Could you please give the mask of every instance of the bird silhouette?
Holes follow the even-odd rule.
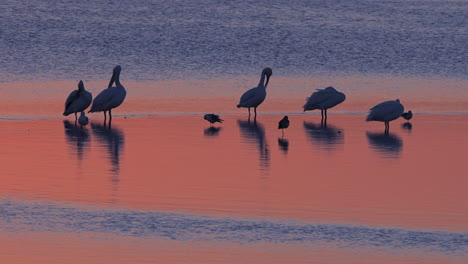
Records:
[[[92,101],[92,95],[90,92],[86,91],[82,80],[80,80],[78,84],[78,89],[71,92],[67,98],[65,104],[65,109],[63,113],[64,116],[68,116],[69,114],[74,113],[75,115],[75,120],[78,120],[77,113],[83,111],[87,108],[88,108]]]
[[[397,100],[386,101],[379,104],[371,108],[369,113],[365,121],[378,121],[385,122],[385,133],[388,133],[389,129],[389,122],[398,118],[403,114],[404,110],[404,106],[401,104],[399,99],[395,99]]]
[[[208,121],[209,123],[210,121],[210,126],[211,126],[216,122],[222,123],[225,120],[220,119],[219,115],[213,114],[205,114],[204,117],[204,119]]]
[[[272,69],[268,67],[262,70],[261,77],[258,86],[248,90],[241,96],[239,104],[238,103],[237,108],[248,108],[249,116],[250,120],[250,108],[253,107],[255,114],[255,120],[257,113],[256,108],[265,100],[266,96],[266,87],[268,86],[269,80],[272,74]],[[266,76],[266,81],[264,80]]]
[[[402,117],[406,120],[408,121],[412,119],[413,115],[412,111],[410,110],[407,112],[402,114]]]
[[[83,111],[81,111],[80,118],[79,116],[78,122],[81,126],[82,127],[88,124],[88,117],[85,116],[85,112]]]
[[[289,118],[288,120],[288,116],[284,116],[279,122],[278,125],[278,129],[282,129],[282,136],[284,136],[284,129],[288,128],[290,123]]]
[[[99,94],[95,98],[92,104],[91,110],[89,112],[93,113],[94,112],[99,112],[104,111],[104,118],[106,121],[106,112],[109,111],[109,119],[112,120],[111,110],[121,105],[126,97],[126,91],[123,85],[121,84],[119,79],[122,66],[118,65],[113,69],[113,73],[107,89],[105,89]],[[116,86],[111,86],[115,83]]]
[[[344,93],[337,91],[334,87],[329,86],[324,89],[318,89],[309,97],[308,97],[306,102],[303,107],[304,111],[319,109],[321,110],[322,123],[326,123],[327,117],[327,109],[331,108],[345,101],[346,97]]]

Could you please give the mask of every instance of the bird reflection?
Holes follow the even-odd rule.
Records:
[[[412,124],[410,122],[406,122],[402,124],[402,128],[406,130],[411,131],[412,129]]]
[[[382,154],[386,157],[398,157],[403,147],[403,143],[401,138],[395,134],[391,133],[380,133],[366,132],[368,142],[371,148]]]
[[[259,153],[260,166],[263,168],[269,167],[270,160],[270,156],[268,146],[266,142],[264,126],[260,122],[254,121],[254,122],[238,120],[238,124],[240,129],[241,136],[249,143],[253,143],[257,144],[257,146]]]
[[[311,122],[306,122],[304,121],[303,125],[306,133],[310,141],[317,143],[321,145],[326,149],[334,149],[338,145],[343,144],[344,138],[344,134],[343,136],[342,130],[332,125],[328,125],[324,123],[319,124]]]
[[[112,167],[111,168],[111,174],[113,175],[112,182],[116,183],[119,181],[118,177],[120,170],[120,162],[121,154],[123,146],[125,139],[123,131],[115,127],[111,127],[110,122],[107,126],[104,121],[104,124],[96,123],[91,123],[92,132],[97,139],[101,146],[105,148],[110,159]]]
[[[72,153],[76,153],[79,160],[83,160],[84,150],[89,148],[89,144],[90,140],[89,133],[87,128],[82,128],[77,125],[76,122],[71,122],[65,119],[63,122],[67,143],[73,148]]]
[[[289,140],[284,138],[278,138],[278,144],[280,148],[284,153],[285,154],[287,154],[289,146]]]
[[[204,136],[210,137],[217,136],[218,136],[220,131],[221,131],[222,128],[221,127],[217,127],[211,126],[207,128],[204,131]]]

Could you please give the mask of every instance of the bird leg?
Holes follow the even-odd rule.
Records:
[[[75,112],[75,120],[79,119],[77,117],[77,112]]]
[[[109,120],[112,120],[111,109],[109,111]]]
[[[106,114],[106,111],[104,111],[104,120],[105,122],[107,118]]]
[[[389,123],[387,120],[385,123],[385,134],[388,134],[389,130]]]

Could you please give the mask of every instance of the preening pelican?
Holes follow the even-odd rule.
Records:
[[[65,105],[65,109],[63,114],[64,116],[68,116],[69,114],[74,113],[75,115],[75,120],[77,120],[77,113],[83,111],[91,104],[92,100],[92,94],[89,92],[85,90],[84,86],[83,81],[80,80],[78,84],[78,89],[71,92],[66,100]]]
[[[221,123],[225,120],[220,119],[219,115],[213,114],[205,114],[204,117],[204,119],[208,121],[209,123],[210,121],[210,127],[213,123],[217,122]]]
[[[308,97],[306,102],[304,106],[304,112],[310,110],[321,109],[322,121],[326,123],[327,115],[327,109],[331,108],[345,101],[346,97],[344,93],[339,92],[333,87],[329,86],[324,89],[319,89],[315,92],[309,97]]]
[[[288,128],[290,123],[290,120],[289,122],[288,116],[284,116],[283,119],[280,120],[278,124],[278,129],[282,129],[282,136],[284,136],[284,129]]]
[[[81,111],[80,118],[79,116],[78,123],[82,126],[80,127],[87,125],[88,123],[88,117],[85,116],[85,112],[83,111]]]
[[[405,120],[410,121],[408,120],[412,119],[413,115],[411,110],[410,110],[407,112],[402,114],[402,116]]]
[[[248,108],[249,116],[250,119],[250,108],[254,106],[255,118],[257,113],[256,110],[259,105],[265,100],[266,96],[266,88],[269,82],[269,80],[272,74],[272,69],[267,67],[262,71],[260,80],[258,86],[247,91],[241,96],[239,104],[238,103],[237,108],[242,108],[240,107]],[[266,81],[264,80],[266,76]]]
[[[403,114],[404,110],[404,106],[401,104],[399,99],[395,99],[397,100],[386,101],[379,104],[371,108],[369,113],[365,121],[378,121],[385,122],[385,132],[388,133],[389,129],[389,122],[398,118]]]
[[[113,73],[107,89],[103,90],[101,93],[96,96],[92,104],[91,110],[88,112],[99,112],[104,111],[104,116],[106,120],[106,112],[109,111],[109,116],[110,120],[112,119],[111,110],[121,105],[124,100],[126,96],[126,91],[124,87],[120,82],[119,78],[122,66],[118,65],[113,69]],[[114,82],[116,86],[112,86]]]

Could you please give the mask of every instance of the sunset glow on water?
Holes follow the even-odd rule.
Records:
[[[4,1],[0,4],[1,44],[0,91],[0,263],[332,263],[468,263],[468,171],[467,167],[468,93],[466,49],[467,1],[424,0],[406,1],[217,1],[130,1],[110,3],[106,1]],[[65,101],[81,80],[94,99],[111,84],[117,88],[115,69],[121,70],[120,82],[127,92],[124,102],[112,111],[112,122],[101,113],[87,113],[90,123],[80,127],[73,114],[63,117]],[[321,123],[320,110],[302,112],[306,100],[317,90],[330,86],[345,94],[347,100],[328,110],[327,124]],[[383,122],[365,122],[369,109],[382,102],[397,99],[414,115],[410,121],[399,118],[390,122],[387,134]],[[247,108],[236,108],[243,93],[259,84],[267,66],[272,69],[265,100],[258,108],[258,117],[248,118]],[[211,125],[202,117],[209,113],[219,114],[224,122]],[[283,135],[277,124],[286,114],[291,122]]]

